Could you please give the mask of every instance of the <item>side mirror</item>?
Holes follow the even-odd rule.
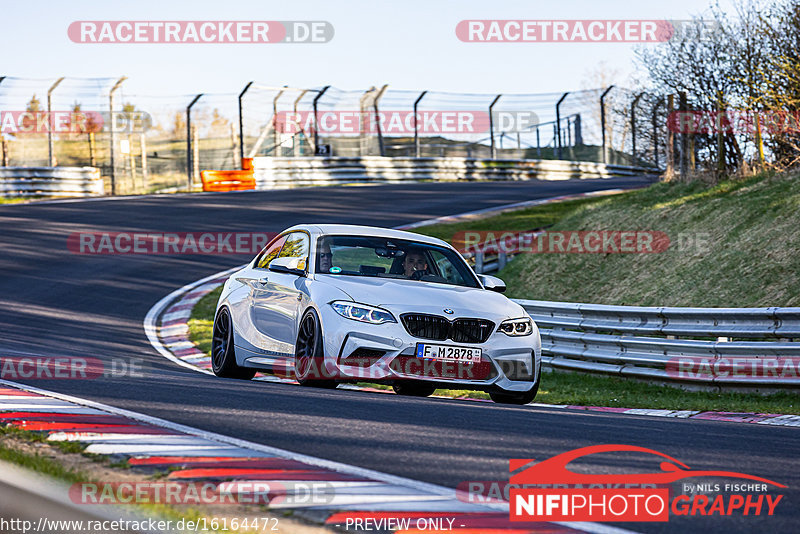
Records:
[[[506,288],[504,281],[499,278],[489,275],[478,275],[478,277],[485,289],[501,293],[505,292]]]
[[[271,261],[269,265],[269,270],[274,272],[290,274],[297,276],[306,276],[305,265],[306,261],[304,258],[290,257],[280,257]]]

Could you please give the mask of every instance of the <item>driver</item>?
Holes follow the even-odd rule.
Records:
[[[423,251],[418,249],[411,249],[406,252],[403,262],[404,275],[409,278],[413,278],[415,273],[420,272],[419,276],[426,273],[428,269],[428,265]]]

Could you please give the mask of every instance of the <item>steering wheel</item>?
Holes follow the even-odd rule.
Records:
[[[413,273],[410,277],[410,279],[418,281],[422,279],[425,276],[429,274],[427,270],[418,270]]]

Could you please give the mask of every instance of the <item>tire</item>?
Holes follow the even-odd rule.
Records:
[[[217,313],[214,321],[212,343],[212,370],[216,376],[226,378],[249,380],[255,376],[256,370],[238,366],[235,358],[235,350],[233,340],[233,326],[231,316],[227,307],[222,307]]]
[[[401,383],[395,383],[392,387],[394,391],[397,395],[421,397],[427,397],[434,393],[436,386],[424,382],[404,381]]]
[[[522,393],[515,393],[499,391],[490,391],[489,394],[492,401],[500,404],[523,405],[531,403],[535,398],[538,392],[541,376],[541,363],[539,369],[535,383],[533,387],[530,391]]]
[[[295,378],[301,386],[307,386],[332,389],[338,386],[336,380],[319,378],[324,373],[324,349],[320,321],[317,312],[312,308],[306,312],[300,322],[295,350],[295,358],[294,362]]]

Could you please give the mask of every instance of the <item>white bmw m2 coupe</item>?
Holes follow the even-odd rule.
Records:
[[[528,404],[537,394],[541,371],[541,342],[538,328],[521,306],[502,295],[506,285],[496,277],[475,274],[456,249],[441,240],[408,232],[363,226],[310,224],[291,227],[278,235],[247,266],[229,276],[217,305],[213,329],[212,370],[219,377],[250,379],[259,371],[296,379],[302,386],[333,387],[342,382],[368,382],[390,384],[399,395],[428,396],[438,388],[483,390],[499,403]]]

